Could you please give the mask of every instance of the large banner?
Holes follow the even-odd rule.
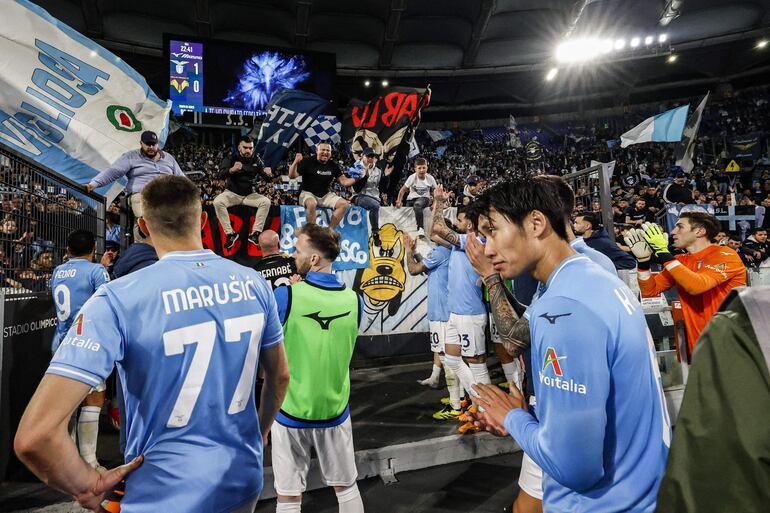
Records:
[[[25,0],[3,1],[0,32],[0,141],[10,147],[78,183],[85,183],[128,150],[138,148],[140,131],[152,130],[158,133],[162,147],[167,135],[170,103],[160,99],[151,91],[144,78],[117,56],[53,17],[41,8]],[[99,191],[111,198],[123,189],[123,184],[118,183]]]
[[[336,270],[339,277],[363,297],[365,309],[359,333],[370,336],[424,333],[429,331],[427,316],[427,279],[426,275],[410,276],[406,264],[404,233],[415,233],[417,229],[413,208],[381,207],[380,212],[380,227],[381,247],[374,246],[369,232],[366,212],[358,207],[351,207],[337,229],[341,235],[341,255],[334,268],[343,266],[345,270]],[[240,205],[229,209],[230,222],[240,239],[227,251],[223,246],[225,235],[210,206],[204,207],[209,217],[203,232],[203,242],[205,247],[249,267],[255,267],[262,255],[261,251],[246,240],[254,219],[254,209]],[[272,207],[266,226],[280,234],[282,251],[293,254],[297,227],[305,225],[305,212],[301,206]],[[427,238],[417,238],[417,251],[425,256],[433,249]],[[327,226],[331,210],[318,209],[319,224]],[[455,218],[454,209],[450,209],[446,215],[451,219]]]
[[[413,208],[404,208],[382,207],[380,211],[380,229],[381,247],[374,246],[371,237],[368,244],[369,264],[366,268],[338,273],[345,283],[361,295],[364,301],[364,314],[360,328],[360,335],[384,335],[423,332],[429,331],[427,316],[427,279],[425,275],[412,276],[407,272],[404,236],[406,232],[415,233],[417,229]],[[418,238],[416,251],[426,255],[431,249],[426,239]]]
[[[369,266],[369,254],[367,250],[369,236],[367,211],[354,205],[346,210],[343,218],[335,228],[340,234],[340,254],[333,264],[331,269],[338,271],[363,268]],[[300,206],[280,206],[280,241],[281,249],[288,254],[294,253],[297,236],[296,230],[307,222],[305,208]],[[317,208],[317,223],[322,226],[328,226],[333,210],[324,208]]]
[[[732,149],[731,156],[732,159],[751,160],[756,160],[760,157],[761,151],[761,135],[759,132],[755,132],[745,135],[739,136],[733,139],[730,144]]]

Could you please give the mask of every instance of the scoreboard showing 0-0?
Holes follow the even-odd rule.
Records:
[[[199,43],[169,40],[169,60],[170,72],[169,93],[176,112],[192,111],[199,112],[203,110],[203,44]]]

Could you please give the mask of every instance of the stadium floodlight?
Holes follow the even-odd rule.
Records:
[[[667,34],[663,33],[659,35],[658,40],[659,43],[665,43],[667,40]]]
[[[677,61],[678,57],[676,54],[672,54],[668,56],[667,61],[669,63],[673,63]]]
[[[545,77],[547,81],[551,81],[557,76],[558,72],[558,68],[554,67],[550,69]]]
[[[366,87],[369,87],[371,85],[371,81],[367,79],[368,80],[365,80],[363,84],[365,88]]]
[[[651,45],[652,44],[654,40],[653,36],[646,36],[644,40],[644,44],[647,46]]]
[[[383,88],[384,87],[388,87],[389,83],[388,80],[382,80],[381,84]]]
[[[621,38],[615,41],[614,46],[615,50],[621,50],[625,47],[626,41],[625,43],[625,39]]]
[[[762,39],[758,41],[755,48],[762,49],[768,46],[768,40],[764,39]]]
[[[630,46],[633,48],[635,48],[639,46],[640,44],[640,38],[638,37],[633,37],[630,41]]]
[[[614,44],[613,40],[610,39],[606,39],[601,42],[601,53],[606,54],[610,53],[613,50]]]
[[[575,38],[563,42],[556,48],[556,59],[558,62],[569,63],[581,62],[590,60],[598,56],[602,51],[603,47],[602,43],[599,39],[591,38]]]

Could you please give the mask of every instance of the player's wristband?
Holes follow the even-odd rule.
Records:
[[[641,261],[637,261],[637,269],[640,271],[649,271],[651,264],[650,260],[647,260],[643,262]]]
[[[666,251],[667,252],[656,253],[656,255],[660,263],[663,265],[675,259],[673,255],[670,252]]]
[[[414,252],[412,256],[413,261],[414,261],[418,263],[422,262],[423,258],[421,254],[417,252]]]

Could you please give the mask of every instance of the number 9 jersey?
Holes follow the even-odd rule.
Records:
[[[105,379],[116,364],[125,396],[127,444],[125,462],[141,454],[146,457],[142,466],[127,477],[125,495],[120,505],[123,513],[170,511],[206,511],[227,512],[256,497],[262,489],[262,439],[254,400],[255,380],[260,350],[281,343],[283,336],[272,289],[257,272],[220,257],[207,250],[167,253],[159,262],[101,287],[81,310],[80,332],[73,326],[63,340],[47,372],[93,385]]]
[[[78,315],[81,308],[86,302],[102,284],[109,282],[109,275],[102,265],[94,263],[82,258],[75,258],[55,268],[52,275],[51,288],[57,316],[57,324],[52,346],[52,352],[56,352],[62,340]]]

